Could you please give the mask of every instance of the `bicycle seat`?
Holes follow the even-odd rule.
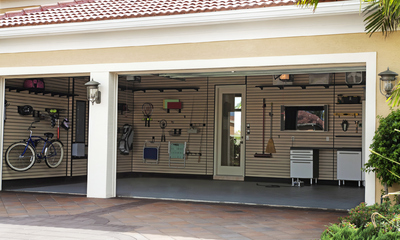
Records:
[[[55,135],[52,133],[44,133],[44,136],[48,138],[51,138]]]

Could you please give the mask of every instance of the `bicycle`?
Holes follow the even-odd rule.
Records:
[[[40,163],[43,158],[49,168],[54,168],[58,167],[62,163],[64,151],[62,142],[58,140],[50,140],[55,135],[52,133],[44,133],[45,138],[38,136],[32,136],[32,128],[37,128],[32,125],[39,121],[35,121],[31,123],[28,129],[30,132],[29,138],[20,142],[15,142],[9,146],[5,153],[5,159],[8,166],[12,169],[20,172],[28,170],[37,162]],[[42,146],[41,152],[37,153],[36,148],[43,143],[43,148]]]

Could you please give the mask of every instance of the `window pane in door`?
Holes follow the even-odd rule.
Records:
[[[227,166],[240,167],[241,127],[241,107],[242,99],[241,94],[223,94],[222,99],[222,127],[221,150],[222,154],[221,159],[221,166]]]

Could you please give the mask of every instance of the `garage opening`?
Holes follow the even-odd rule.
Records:
[[[86,98],[86,88],[84,84],[90,79],[86,77],[58,77],[48,78],[34,78],[6,79],[5,86],[4,150],[3,173],[3,190],[9,190],[39,192],[53,192],[86,195],[87,159],[88,104]]]
[[[349,209],[364,201],[364,175],[362,171],[363,132],[365,91],[365,66],[328,69],[250,71],[233,71],[198,73],[141,74],[125,74],[119,76],[118,122],[119,132],[119,141],[123,139],[124,125],[131,125],[134,133],[132,148],[127,152],[119,151],[117,158],[117,195],[123,197],[155,198],[198,201],[226,202],[334,209]],[[225,86],[245,86],[246,100],[239,103],[232,100],[230,106],[222,104],[228,111],[227,144],[224,151],[230,151],[230,166],[235,167],[237,153],[244,157],[243,174],[239,175],[218,172],[217,152],[221,150],[216,134],[219,119],[216,117],[217,89]],[[231,125],[236,112],[245,113],[244,127],[240,130]],[[271,138],[277,152],[267,152],[266,145]],[[286,72],[289,77],[284,79]]]

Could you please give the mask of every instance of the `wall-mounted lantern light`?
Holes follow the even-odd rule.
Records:
[[[396,76],[398,76],[399,75],[395,72],[389,70],[389,67],[387,70],[382,72],[378,74],[381,78],[380,79],[380,91],[382,95],[386,96],[386,98],[389,98],[391,95],[393,91],[395,86]]]
[[[84,84],[87,88],[87,98],[91,103],[92,101],[92,105],[93,105],[95,101],[98,105],[101,101],[101,92],[100,92],[98,87],[100,84],[99,82],[93,81],[93,78],[92,80]]]

